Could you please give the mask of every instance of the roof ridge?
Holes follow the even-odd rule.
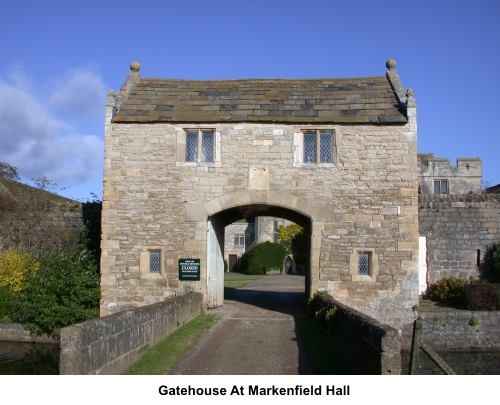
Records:
[[[328,77],[318,78],[244,78],[222,79],[191,79],[169,78],[162,78],[154,77],[148,78],[140,77],[138,82],[145,80],[170,81],[189,82],[211,82],[242,81],[322,81],[329,80],[344,81],[355,80],[378,79],[383,79],[387,80],[387,78],[384,74],[380,76],[366,76],[354,77],[332,78]]]

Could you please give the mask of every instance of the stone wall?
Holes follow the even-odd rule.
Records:
[[[337,310],[329,326],[329,333],[337,347],[342,351],[355,371],[361,374],[401,374],[401,345],[398,330],[387,325],[383,325],[376,320],[367,315],[348,307],[329,297],[320,297],[317,302],[318,307],[322,306],[321,301],[337,306]]]
[[[0,178],[0,251],[13,250],[34,251],[74,243],[78,238],[82,221],[82,209],[80,203],[24,184]]]
[[[263,216],[257,218],[257,232],[256,243],[260,243],[268,241],[273,242],[278,242],[278,240],[275,240],[274,229],[274,222],[276,221],[278,227],[281,226],[286,226],[292,224],[292,222],[282,218],[268,217]]]
[[[434,180],[448,180],[448,194],[465,194],[471,192],[477,193],[481,191],[482,169],[482,161],[478,158],[458,158],[456,166],[452,166],[449,159],[436,156],[432,154],[418,154],[419,185],[422,194],[434,194]]]
[[[419,200],[419,234],[426,237],[427,249],[427,283],[433,283],[445,277],[456,276],[466,277],[470,275],[476,276],[488,266],[488,250],[492,244],[500,242],[500,194],[475,194],[448,196],[420,195]],[[480,262],[478,267],[478,253]]]
[[[40,336],[31,334],[29,330],[25,328],[22,324],[16,323],[0,323],[0,341],[24,342],[35,343],[47,343],[56,344],[60,341],[49,336],[43,335]]]
[[[237,255],[239,259],[250,247],[254,243],[255,235],[254,231],[255,227],[254,223],[249,223],[246,221],[239,221],[225,227],[224,246],[224,257],[229,263],[229,255]],[[245,245],[236,245],[234,240],[235,236],[240,234],[243,234],[245,238]]]
[[[60,374],[119,374],[125,371],[144,354],[147,349],[160,341],[173,331],[203,313],[201,293],[189,293],[184,295],[170,298],[166,301],[132,310],[122,312],[63,328],[61,334]]]
[[[493,348],[500,349],[500,311],[482,311],[454,310],[452,311],[431,311],[419,312],[419,315],[422,319],[422,335],[423,341],[429,344],[434,350],[476,349]],[[478,325],[471,325],[470,323],[473,318],[478,321]]]
[[[383,322],[399,328],[413,319],[412,306],[418,302],[418,198],[415,108],[408,108],[409,123],[400,125],[314,125],[317,129],[326,128],[335,131],[336,157],[334,163],[320,164],[297,163],[294,158],[300,154],[300,140],[307,125],[221,123],[208,126],[215,130],[216,156],[214,163],[184,162],[185,128],[208,128],[195,124],[112,124],[110,114],[106,126],[101,279],[102,296],[101,315],[162,300],[186,285],[207,297],[207,219],[240,207],[242,216],[279,216],[295,222],[294,213],[311,221],[310,287],[307,294],[326,289],[338,300]],[[178,258],[201,259],[201,280],[196,282],[178,281]],[[357,268],[357,252],[369,250],[379,273],[359,278],[351,270]],[[140,258],[152,248],[162,251],[162,271],[158,274],[148,274]]]

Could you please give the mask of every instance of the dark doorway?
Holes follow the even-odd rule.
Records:
[[[229,263],[228,268],[229,266],[229,271],[233,272],[234,271],[236,270],[237,262],[237,255],[233,254],[230,254],[229,257]]]

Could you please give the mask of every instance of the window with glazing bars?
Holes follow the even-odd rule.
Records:
[[[149,251],[149,271],[152,273],[160,273],[161,271],[161,252],[159,251]]]
[[[332,130],[310,130],[308,131],[304,131],[304,136],[303,149],[304,153],[303,160],[304,163],[333,163],[334,135]]]
[[[234,246],[244,246],[245,244],[245,235],[243,234],[236,234],[234,237]]]
[[[434,180],[434,194],[448,194],[448,180],[444,179],[445,180]]]
[[[304,132],[304,163],[316,163],[316,134],[315,132],[307,131],[309,132]]]
[[[359,252],[358,255],[358,274],[361,275],[370,275],[370,256],[371,252]]]
[[[213,162],[214,160],[214,135],[213,131],[202,131],[202,148],[201,161],[204,162]]]
[[[278,221],[274,220],[273,223],[273,239],[274,243],[277,243],[279,238],[278,227],[279,229]]]
[[[190,131],[186,131],[186,140],[185,157],[185,161],[188,162],[195,162],[197,161],[198,139],[198,131],[196,130],[188,130]]]
[[[186,130],[185,157],[185,162],[214,162],[215,144],[214,130],[207,130],[194,129],[190,130]]]

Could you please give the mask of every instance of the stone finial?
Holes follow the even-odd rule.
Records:
[[[396,67],[396,61],[393,59],[388,59],[386,62],[386,66],[388,70],[394,70]]]
[[[415,92],[412,88],[408,88],[407,93],[406,91],[407,102],[406,100],[407,106],[408,107],[416,107],[416,105],[414,97]]]
[[[109,89],[107,93],[107,96],[110,97],[115,97],[116,95],[116,93],[111,89]]]
[[[135,61],[130,64],[130,68],[131,72],[138,73],[140,70],[140,63],[137,61]]]

